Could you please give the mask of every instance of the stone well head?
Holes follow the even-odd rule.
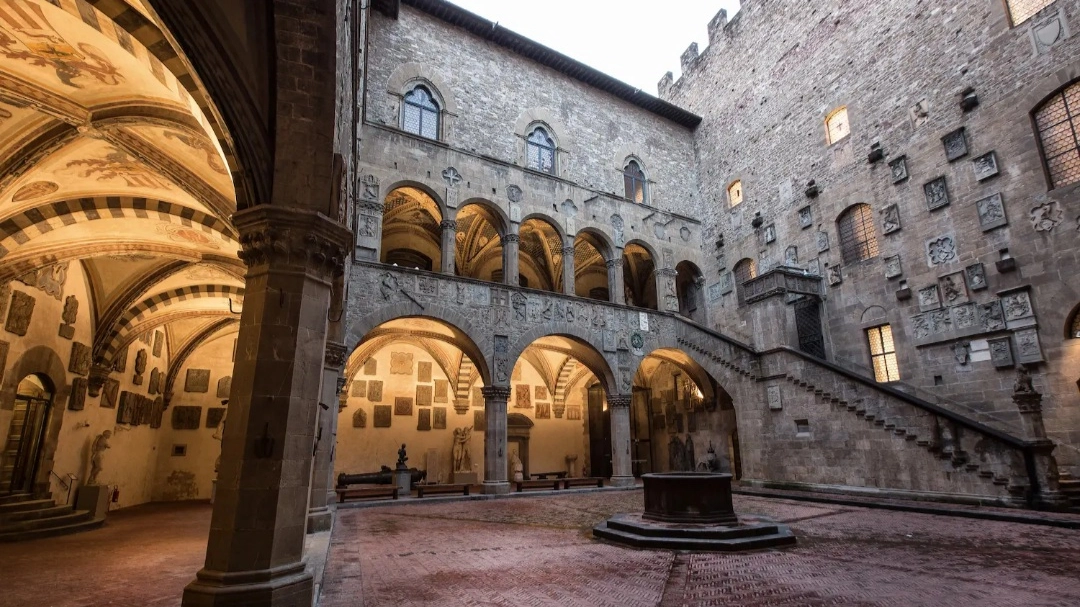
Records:
[[[699,472],[669,472],[643,474],[645,511],[641,518],[664,523],[722,525],[736,525],[739,521],[733,510],[731,487],[732,475],[723,473]]]

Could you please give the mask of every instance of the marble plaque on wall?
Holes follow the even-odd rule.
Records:
[[[447,429],[447,407],[433,407],[433,422],[432,424],[434,429]]]
[[[164,336],[162,332],[158,331],[154,331],[153,338],[152,355],[159,358],[162,354],[163,345],[164,341]]]
[[[421,407],[426,406],[431,406],[433,399],[433,387],[429,385],[416,385],[416,405]]]
[[[225,414],[227,408],[223,407],[208,407],[207,412],[205,426],[207,428],[217,428]]]
[[[365,428],[367,423],[367,415],[364,409],[361,407],[356,410],[353,415],[352,419],[352,423],[354,428]]]
[[[368,376],[372,376],[377,374],[377,360],[373,358],[370,358],[364,363],[363,370],[364,375]]]
[[[942,142],[944,147],[947,161],[951,162],[961,158],[968,154],[968,149],[964,126],[949,133],[942,138]]]
[[[413,375],[413,354],[405,352],[391,352],[390,373],[401,375]]]
[[[383,398],[383,380],[370,380],[368,384],[368,392],[367,397],[369,401],[375,403],[382,402]]]
[[[966,267],[965,272],[968,288],[973,291],[987,288],[987,284],[984,267],[982,263],[976,263]]]
[[[1007,225],[1007,220],[1002,195],[999,193],[978,200],[976,203],[976,208],[981,228],[984,232],[999,227]]]
[[[350,396],[363,398],[367,396],[367,380],[353,380],[350,391]]]
[[[550,403],[544,403],[538,402],[535,404],[535,408],[534,419],[551,419],[551,412]]]
[[[988,340],[992,364],[998,368],[1012,368],[1014,364],[1009,337],[993,339]]]
[[[401,416],[412,416],[413,400],[411,397],[395,397],[394,410],[394,415]]]
[[[949,306],[959,305],[968,301],[968,295],[964,278],[963,272],[956,272],[939,278],[939,283],[941,298],[944,305]]]
[[[114,408],[117,406],[117,402],[119,389],[119,381],[108,377],[103,383],[101,399],[99,405],[102,408]]]
[[[435,380],[434,385],[434,402],[439,403],[444,403],[448,402],[448,394],[449,382],[446,380]]]
[[[147,391],[149,395],[153,395],[159,393],[159,384],[161,380],[161,374],[159,370],[155,367],[151,372]]]
[[[185,387],[185,392],[194,393],[207,393],[209,389],[210,373],[210,369],[188,369],[186,374]]]
[[[977,181],[982,181],[999,174],[999,169],[995,151],[992,151],[972,159],[974,174]]]
[[[1037,328],[1032,327],[1019,330],[1014,333],[1016,361],[1019,363],[1030,363],[1041,362],[1043,359]]]
[[[418,409],[418,416],[417,431],[431,431],[431,409],[422,407]]]
[[[69,397],[68,410],[79,411],[84,410],[87,391],[87,380],[81,377],[77,377],[72,380],[71,387],[71,392]]]
[[[198,406],[174,406],[171,420],[173,429],[178,430],[199,430],[202,411],[202,408]]]
[[[950,204],[945,176],[942,176],[924,184],[924,193],[926,201],[927,209],[932,211]]]
[[[920,307],[920,311],[925,311],[938,308],[941,304],[938,288],[936,284],[918,290],[918,302]]]
[[[542,385],[534,386],[534,395],[536,400],[548,400],[548,392],[547,387]]]
[[[10,348],[10,343],[5,341],[0,341],[0,381],[1,383],[5,374],[6,364]]]
[[[226,376],[219,379],[216,389],[216,397],[224,399],[230,398],[232,377],[230,376]]]
[[[486,402],[482,392],[482,388],[478,387],[474,387],[472,394],[472,406],[481,408],[485,407]]]
[[[127,367],[127,363],[129,351],[129,347],[123,347],[114,354],[113,363],[113,369],[118,372],[125,372]]]
[[[474,417],[473,428],[475,432],[486,432],[486,422],[485,411],[482,409],[478,410],[473,410]]]
[[[85,344],[78,342],[73,342],[69,360],[68,371],[80,375],[88,375],[91,363],[91,347]]]
[[[376,428],[387,428],[391,427],[392,417],[392,407],[389,405],[374,405],[374,413],[373,426]]]
[[[36,302],[35,298],[31,295],[18,291],[13,291],[5,327],[7,331],[20,336],[25,336],[28,330]]]
[[[578,421],[582,419],[582,407],[579,405],[568,405],[566,409],[566,419],[573,421]]]
[[[418,382],[427,383],[432,381],[432,363],[427,361],[422,361],[417,363],[418,375],[417,380]]]

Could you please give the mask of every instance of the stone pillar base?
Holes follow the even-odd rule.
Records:
[[[332,525],[333,515],[329,508],[323,507],[324,508],[312,509],[308,512],[306,533],[311,534],[329,530]]]
[[[483,494],[500,495],[505,495],[510,493],[510,484],[506,481],[483,481]]]
[[[75,506],[75,510],[84,510],[89,511],[91,519],[104,519],[108,510],[109,500],[111,493],[108,486],[96,485],[85,485],[78,488],[76,495]]]
[[[612,476],[609,482],[611,486],[616,487],[628,487],[635,486],[636,482],[635,478],[632,476]]]
[[[202,570],[197,573],[197,579],[189,584],[184,591],[182,604],[186,607],[248,607],[256,605],[263,607],[310,607],[313,603],[313,577],[305,568],[305,564],[301,561],[278,569],[232,573]]]

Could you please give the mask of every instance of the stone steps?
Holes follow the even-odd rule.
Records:
[[[0,543],[22,541],[60,536],[95,529],[103,525],[104,518],[98,519],[90,519],[81,521],[66,525],[29,530],[10,532],[5,532],[3,527],[0,527]]]
[[[752,550],[794,545],[797,539],[786,526],[775,524],[750,525],[752,533],[746,535],[747,528],[740,526],[727,527],[707,526],[710,537],[700,537],[704,529],[696,530],[697,536],[677,535],[671,533],[653,534],[647,530],[648,525],[618,524],[618,516],[601,523],[593,528],[593,536],[640,548],[699,551],[715,551],[728,552]]]
[[[4,514],[0,514],[0,527],[10,523],[60,516],[71,511],[71,507],[66,505],[58,505],[50,508],[44,508],[15,512]]]
[[[0,495],[0,506],[7,504],[25,501],[33,499],[33,494],[26,492],[22,492],[20,493],[9,493]]]
[[[0,505],[0,515],[17,512],[55,507],[55,501],[51,499],[29,499]]]
[[[76,510],[70,505],[57,505],[53,499],[35,499],[35,495],[23,494],[16,496],[11,496],[7,503],[0,504],[0,542],[20,541],[62,535],[96,528],[104,522],[104,518],[93,519],[90,512],[86,510]]]

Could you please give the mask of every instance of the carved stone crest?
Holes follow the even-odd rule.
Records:
[[[954,238],[951,234],[928,240],[926,244],[927,258],[930,266],[940,265],[954,260],[956,257],[956,251]]]
[[[1001,306],[999,301],[994,301],[984,304],[979,304],[977,311],[979,325],[982,331],[985,332],[1000,330],[1005,328],[1005,322]]]
[[[1057,12],[1037,22],[1032,24],[1030,31],[1033,46],[1037,54],[1041,54],[1046,52],[1052,47],[1061,41],[1069,37],[1070,33],[1066,20],[1062,18],[1061,12]]]
[[[964,126],[949,133],[942,138],[942,142],[944,147],[947,160],[951,162],[961,158],[967,155],[968,149]]]
[[[977,181],[983,181],[999,174],[999,169],[995,151],[991,151],[973,159],[972,164],[975,177]]]
[[[1029,215],[1033,228],[1037,231],[1050,231],[1062,222],[1063,218],[1063,212],[1058,202],[1051,200],[1039,204],[1032,208]]]
[[[1039,362],[1043,360],[1038,334],[1038,330],[1034,327],[1030,327],[1022,330],[1016,331],[1014,337],[1016,344],[1016,360],[1020,363],[1028,363]]]
[[[774,242],[776,239],[776,230],[774,224],[768,224],[764,229],[764,242],[767,244]]]
[[[899,254],[884,258],[885,272],[885,277],[888,279],[892,279],[897,278],[902,275],[901,259]]]
[[[985,270],[982,263],[977,263],[965,267],[965,273],[967,281],[967,285],[970,290],[978,290],[986,288],[988,286],[986,281]]]
[[[372,174],[366,174],[362,180],[362,197],[364,200],[375,201],[379,200],[380,183],[378,177]]]
[[[906,162],[906,156],[901,156],[890,161],[889,164],[892,183],[896,184],[904,181],[909,177]]]
[[[1001,303],[1006,322],[1010,322],[1033,316],[1029,293],[1027,290],[1020,290],[1011,292],[1002,296]]]
[[[813,220],[813,214],[810,206],[806,206],[798,210],[798,219],[801,230],[811,227]]]
[[[965,365],[968,363],[970,350],[970,343],[966,341],[955,342],[953,346],[954,357],[958,364]]]
[[[827,232],[818,230],[816,239],[818,251],[820,253],[829,250],[829,237]]]
[[[901,229],[901,224],[899,215],[898,204],[893,204],[886,207],[881,211],[882,219],[882,224],[883,234],[888,235]]]
[[[989,339],[988,344],[990,352],[992,364],[997,368],[1013,368],[1014,362],[1009,337],[1002,337],[1004,338]]]
[[[462,176],[456,168],[451,166],[444,169],[441,173],[442,178],[446,183],[448,187],[452,188],[462,181]]]
[[[917,129],[928,121],[929,113],[929,104],[928,100],[924,98],[915,103],[909,110],[909,115],[913,128]]]
[[[947,188],[946,179],[943,175],[931,181],[924,184],[924,193],[928,210],[935,210],[947,206],[950,202]]]
[[[981,227],[984,232],[1007,224],[1007,219],[1005,214],[1005,210],[1001,194],[999,193],[980,199],[976,202],[976,206]]]
[[[784,263],[786,266],[795,267],[798,265],[798,250],[795,245],[791,245],[785,249],[784,258]]]
[[[522,201],[523,192],[521,188],[516,185],[512,184],[507,186],[506,191],[506,195],[508,199],[512,202],[516,203]]]
[[[828,267],[828,278],[830,286],[836,286],[842,283],[842,274],[840,265],[836,264]]]
[[[921,311],[924,311],[939,308],[941,304],[938,286],[936,284],[918,290],[918,300]]]
[[[939,278],[939,285],[943,302],[947,306],[954,306],[968,301],[968,296],[962,272],[956,272]]]

